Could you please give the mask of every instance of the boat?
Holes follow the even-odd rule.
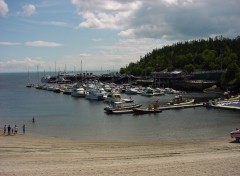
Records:
[[[54,87],[53,92],[58,93],[62,92],[60,91],[62,90],[58,87]]]
[[[178,95],[176,96],[175,96],[173,100],[168,103],[168,105],[172,105],[176,106],[183,105],[187,105],[194,104],[195,100],[193,99],[184,99],[183,100],[182,95]]]
[[[155,113],[159,113],[163,111],[160,109],[156,109],[152,108],[148,109],[150,108],[134,108],[133,110],[134,114],[144,114]]]
[[[231,137],[236,139],[236,141],[240,142],[240,129],[236,128],[237,129],[231,132],[230,131],[230,135]]]
[[[133,104],[121,102],[116,102],[114,103],[110,106],[105,107],[104,109],[106,113],[113,114],[117,114],[132,113],[134,108],[138,108],[142,106],[141,104]]]
[[[234,97],[234,95],[230,96],[227,96],[229,97],[224,99],[224,100],[229,101],[240,100],[240,93],[239,95],[235,95]]]
[[[122,98],[122,101],[126,103],[133,103],[135,101],[130,97],[128,98]]]
[[[71,95],[72,91],[70,88],[65,87],[63,90],[63,94],[67,95]]]
[[[158,102],[157,100],[156,104],[152,105],[150,105],[146,108],[134,108],[133,110],[134,114],[142,114],[155,113],[159,113],[163,111],[160,109],[159,108]]]
[[[71,92],[71,96],[76,97],[85,97],[86,96],[86,92],[84,88],[82,87],[78,87],[80,88],[73,88]]]
[[[154,96],[154,90],[150,87],[148,87],[144,89],[141,95],[149,97]]]
[[[156,88],[153,93],[154,96],[160,96],[165,95],[164,90],[165,89]]]
[[[136,95],[141,93],[139,89],[140,88],[132,87],[127,87],[125,91],[125,94],[132,95]]]
[[[120,102],[122,100],[121,96],[122,95],[118,93],[114,93],[110,92],[112,93],[108,93],[104,101],[105,102],[110,104],[116,102]]]
[[[26,85],[27,89],[28,88],[34,87],[34,84],[29,82],[31,81],[30,80],[29,71],[28,72],[28,83]]]
[[[31,83],[27,83],[26,86],[28,88],[34,87],[34,84]]]
[[[97,89],[92,88],[90,89],[86,92],[86,99],[93,100],[101,101],[104,100],[104,95],[99,91],[101,90]]]

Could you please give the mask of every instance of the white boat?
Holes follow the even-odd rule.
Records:
[[[154,90],[150,87],[148,87],[144,89],[142,93],[143,97],[144,96],[150,97],[154,95]]]
[[[129,113],[133,113],[133,109],[136,108],[138,108],[142,106],[141,104],[132,104],[120,102],[116,102],[111,105],[113,106],[108,106],[104,108],[105,112],[109,114],[120,114]]]
[[[140,94],[141,93],[139,89],[140,88],[132,87],[127,87],[125,91],[126,94],[133,95]]]
[[[86,92],[84,88],[82,87],[78,87],[80,88],[73,88],[71,92],[71,96],[76,97],[85,97],[86,96]]]
[[[156,96],[160,96],[165,95],[164,90],[160,88],[156,88],[153,93],[155,97]]]
[[[168,103],[168,105],[172,105],[176,106],[181,105],[189,105],[194,104],[195,100],[193,99],[182,99],[184,98],[180,95],[176,95],[178,96],[175,96],[173,100]]]
[[[104,96],[100,91],[99,89],[89,89],[86,93],[86,99],[93,100],[101,101],[104,100]]]
[[[63,94],[70,95],[71,95],[72,91],[72,89],[70,88],[65,87],[63,90]]]
[[[117,93],[114,93],[110,92],[112,93],[108,93],[104,101],[105,102],[111,104],[111,103],[120,102],[122,101],[121,94]]]

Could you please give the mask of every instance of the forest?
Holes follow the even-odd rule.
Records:
[[[120,71],[121,74],[130,74],[136,76],[150,75],[151,72],[160,71],[167,69],[170,71],[180,69],[188,73],[191,73],[195,71],[225,70],[224,74],[222,75],[221,84],[225,86],[234,86],[239,88],[240,82],[240,36],[232,39],[219,36],[214,38],[202,39],[189,41],[179,42],[174,44],[170,46],[165,46],[159,49],[155,49],[151,52],[140,58],[140,60],[135,63],[129,63],[125,68],[121,68]]]

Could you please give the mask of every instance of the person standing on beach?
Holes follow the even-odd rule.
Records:
[[[4,136],[6,133],[6,128],[7,128],[5,124],[4,129]]]
[[[35,123],[35,120],[33,116],[32,121],[32,123]]]
[[[23,131],[23,134],[25,134],[25,123],[22,127]]]
[[[14,134],[17,134],[18,130],[17,124],[16,126],[15,124],[14,130]]]
[[[11,130],[11,126],[9,124],[8,126],[8,135],[10,135]]]

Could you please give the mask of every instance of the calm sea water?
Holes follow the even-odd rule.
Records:
[[[235,111],[222,110],[218,109],[207,109],[203,107],[178,110],[170,110],[157,114],[135,115],[131,114],[113,115],[109,115],[105,114],[103,109],[107,105],[102,102],[96,102],[87,100],[83,98],[74,98],[68,95],[60,94],[42,90],[38,90],[34,88],[26,88],[25,86],[28,80],[28,73],[0,73],[0,127],[10,124],[12,126],[16,125],[19,126],[19,132],[22,134],[21,125],[26,124],[26,134],[54,137],[77,139],[84,141],[167,141],[203,140],[214,139],[229,138],[229,132],[237,127],[240,127],[240,113]],[[163,104],[171,100],[174,95],[168,95],[148,98],[140,95],[132,96],[136,103],[146,105],[151,104],[158,99]],[[197,99],[204,98],[207,94],[199,93],[188,93],[183,96],[198,98]],[[36,83],[38,79],[37,73],[31,73],[30,76],[31,81]],[[31,120],[34,115],[36,122],[32,125]],[[215,95],[207,95],[211,97],[215,97]],[[122,97],[129,97],[123,94]]]

